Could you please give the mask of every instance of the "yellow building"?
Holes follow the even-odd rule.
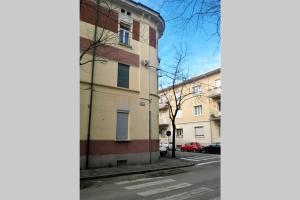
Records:
[[[89,168],[148,163],[157,161],[159,157],[158,109],[157,70],[158,63],[157,46],[158,39],[162,36],[164,29],[164,21],[159,13],[139,3],[128,0],[119,1],[115,0],[103,1],[89,0],[82,0],[80,4],[80,47],[81,53],[80,66],[80,169]]]
[[[176,145],[182,145],[189,142],[198,142],[202,145],[206,146],[214,142],[220,142],[221,132],[220,133],[221,115],[221,78],[220,69],[216,69],[196,77],[187,80],[183,83],[177,85],[175,89],[183,88],[182,96],[187,95],[186,101],[182,104],[181,108],[176,117]],[[166,133],[168,130],[172,132],[171,120],[169,119],[168,106],[165,99],[172,101],[173,97],[166,98],[165,95],[172,91],[173,91],[172,86],[164,89],[165,92],[159,91],[160,98],[159,105],[159,124],[160,138],[161,142],[167,142],[168,140]],[[169,139],[170,143],[172,140],[172,135]],[[170,102],[171,106],[174,103]]]

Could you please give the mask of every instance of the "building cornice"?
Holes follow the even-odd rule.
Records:
[[[146,14],[148,15],[157,22],[158,22],[158,24],[157,28],[159,33],[159,37],[161,37],[164,31],[165,27],[165,22],[160,13],[150,8],[139,2],[136,2],[132,0],[112,0],[110,1],[116,4],[123,5],[124,5],[128,6],[132,8],[135,8],[137,12],[141,12]]]
[[[200,75],[189,79],[183,82],[181,82],[177,84],[174,86],[175,88],[182,85],[191,83],[203,78],[204,78],[208,76],[216,74],[221,72],[221,68],[218,68],[213,70]],[[160,90],[159,91],[158,93],[162,93],[161,92],[170,90],[172,87],[173,86],[169,86]]]

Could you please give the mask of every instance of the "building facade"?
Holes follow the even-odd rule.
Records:
[[[221,79],[220,68],[185,81],[183,89],[184,94],[190,94],[187,99],[182,105],[181,108],[177,114],[176,121],[176,145],[182,145],[189,142],[198,142],[202,145],[206,146],[215,142],[220,142],[221,134],[220,128],[221,124]],[[159,91],[160,98],[159,105],[159,123],[160,141],[164,143],[168,141],[168,137],[166,135],[166,131],[172,131],[171,121],[169,118],[169,107],[166,101],[165,94],[169,91],[174,89],[169,87],[165,89],[165,92]],[[169,141],[172,141],[172,136],[170,136]],[[181,87],[180,83],[177,87]]]
[[[80,169],[90,168],[137,164],[155,162],[159,157],[159,141],[158,106],[157,74],[158,58],[157,51],[158,39],[162,36],[164,29],[164,21],[159,13],[139,3],[128,0],[96,0],[82,0],[80,4],[80,127]]]

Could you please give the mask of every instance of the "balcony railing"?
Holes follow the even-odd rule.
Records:
[[[159,103],[159,108],[160,110],[167,109],[168,109],[168,104],[166,103]]]
[[[220,97],[221,93],[221,88],[220,87],[216,87],[212,89],[209,89],[208,92],[208,96],[212,98]]]
[[[170,119],[166,117],[159,117],[159,125],[169,125],[170,123]]]
[[[212,112],[210,118],[211,116],[211,120],[219,120],[221,117],[221,111],[216,111]]]

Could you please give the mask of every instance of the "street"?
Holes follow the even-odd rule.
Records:
[[[153,172],[137,176],[118,177],[107,179],[95,180],[93,185],[90,186],[81,190],[80,195],[82,200],[151,200],[182,200],[186,199],[193,200],[216,200],[220,199],[220,155],[196,153],[180,152],[176,152],[176,157],[187,162],[192,162],[196,164],[191,167]]]

